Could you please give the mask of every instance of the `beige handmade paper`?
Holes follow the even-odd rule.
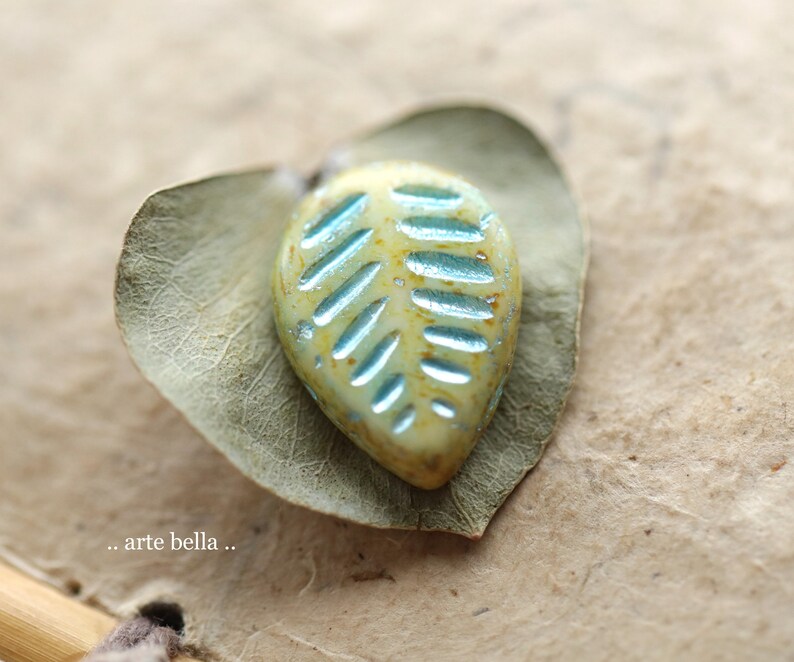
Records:
[[[124,3],[11,3],[0,20],[3,115],[0,215],[0,556],[115,614],[125,615],[153,597],[168,596],[185,607],[188,636],[221,660],[596,659],[785,659],[794,647],[793,394],[794,260],[792,9],[785,1],[479,3],[467,2]],[[193,431],[133,368],[112,320],[112,279],[124,229],[141,200],[156,188],[223,170],[279,161],[309,171],[333,142],[423,103],[472,97],[502,105],[537,128],[556,149],[592,222],[592,258],[586,298],[578,381],[560,426],[542,461],[513,494],[479,543],[448,535],[370,530],[285,505],[247,480]],[[110,551],[128,536],[169,535],[205,531],[222,543],[219,551]]]

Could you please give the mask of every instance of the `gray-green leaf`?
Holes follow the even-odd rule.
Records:
[[[155,193],[144,204],[130,225],[118,267],[116,290],[117,318],[129,351],[145,376],[178,408],[199,431],[249,477],[287,501],[375,527],[445,530],[478,539],[503,501],[538,460],[567,399],[575,371],[579,317],[586,260],[583,224],[563,177],[547,151],[527,128],[497,111],[484,108],[453,107],[421,112],[336,150],[325,171],[391,158],[421,161],[459,173],[480,188],[508,226],[518,252],[525,294],[514,368],[493,421],[457,475],[445,487],[428,492],[409,485],[382,468],[343,436],[323,415],[291,370],[275,332],[270,297],[271,269],[279,237],[293,204],[304,191],[301,179],[283,170],[264,170],[219,176]]]

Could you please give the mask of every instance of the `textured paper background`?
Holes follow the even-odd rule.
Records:
[[[757,0],[536,2],[168,2],[8,2],[0,15],[0,174],[0,556],[39,575],[118,615],[155,596],[168,595],[185,606],[190,637],[222,660],[595,659],[794,659],[794,386],[794,192],[794,86],[791,2]],[[554,442],[477,544],[450,535],[368,530],[288,506],[248,482],[186,424],[136,372],[123,348],[112,317],[112,278],[124,228],[142,199],[155,188],[223,170],[275,161],[309,170],[334,141],[426,102],[462,98],[496,102],[532,124],[554,145],[591,217],[593,237],[578,381]],[[238,549],[211,553],[106,551],[127,536],[167,533],[203,530]]]

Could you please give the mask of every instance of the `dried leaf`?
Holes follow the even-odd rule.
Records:
[[[512,375],[492,422],[458,474],[442,489],[427,491],[412,487],[382,468],[341,434],[321,412],[291,370],[275,332],[270,295],[270,277],[276,246],[293,204],[303,192],[299,178],[284,171],[266,170],[220,176],[156,193],[147,200],[132,221],[118,267],[116,293],[117,318],[130,353],[146,377],[214,444],[251,479],[291,502],[371,526],[449,531],[478,539],[497,509],[539,458],[565,402],[575,372],[578,323],[586,258],[582,222],[560,171],[530,130],[500,113],[485,108],[444,108],[420,113],[336,150],[325,171],[379,160],[404,159],[427,162],[460,174],[479,187],[507,224],[519,254],[524,292],[518,344]]]

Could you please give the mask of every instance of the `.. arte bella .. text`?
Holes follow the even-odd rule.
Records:
[[[220,549],[235,550],[234,546],[220,547],[216,538],[208,535],[202,531],[194,531],[191,535],[182,537],[171,530],[167,538],[159,537],[148,534],[146,536],[125,538],[123,546],[114,545],[108,546],[108,550],[115,550],[122,549],[126,551],[158,551],[168,549],[172,551],[216,551]]]

